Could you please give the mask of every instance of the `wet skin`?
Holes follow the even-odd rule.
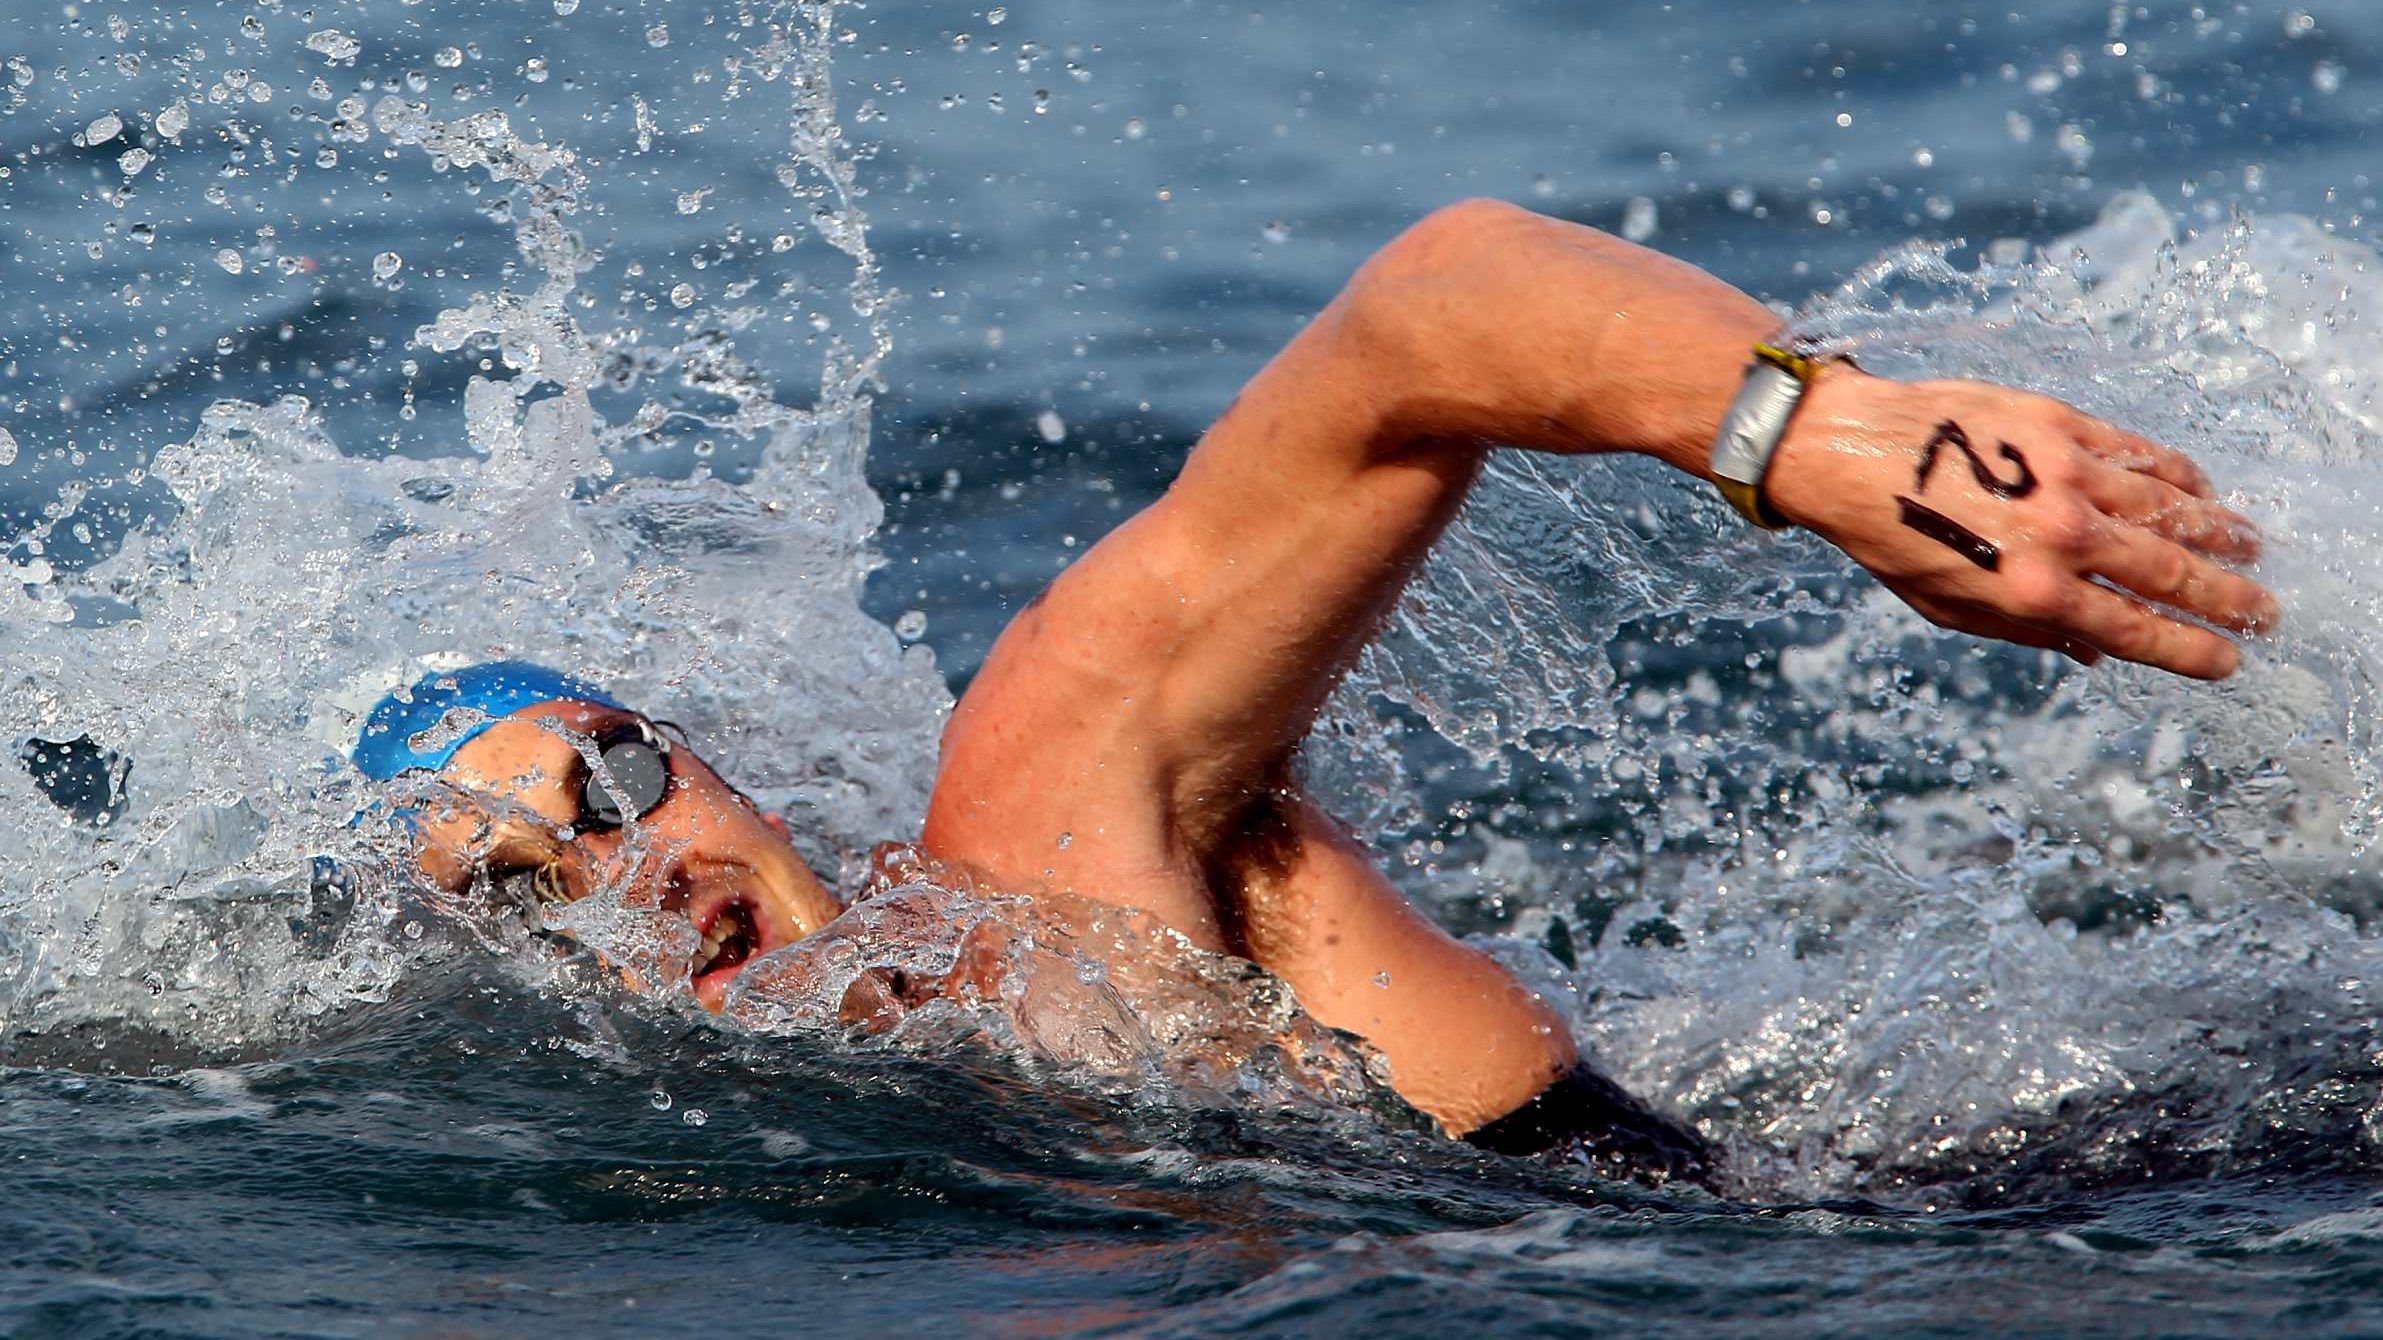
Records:
[[[578,702],[553,702],[521,709],[462,746],[439,775],[456,793],[456,804],[425,806],[419,813],[417,858],[428,881],[451,894],[465,893],[478,875],[552,903],[574,901],[602,888],[622,888],[629,906],[653,907],[686,916],[703,940],[688,963],[688,988],[707,1009],[721,1010],[728,985],[748,961],[817,931],[843,909],[796,853],[778,816],[764,813],[685,746],[634,713]],[[649,739],[663,746],[669,782],[658,804],[623,828],[589,811],[584,795],[592,772],[581,746],[602,746],[618,739]]]
[[[1780,338],[1777,314],[1705,273],[1578,225],[1481,200],[1441,209],[1378,252],[1209,429],[1164,497],[1102,539],[1011,622],[947,723],[919,851],[928,861],[1005,892],[1133,906],[1202,949],[1245,956],[1287,982],[1316,1021],[1360,1035],[1384,1056],[1400,1094],[1458,1135],[1518,1109],[1578,1060],[1561,1015],[1487,955],[1446,935],[1376,867],[1369,845],[1299,790],[1290,762],[1323,705],[1401,595],[1495,451],[1649,454],[1697,478],[1755,343]],[[1774,512],[1835,545],[1933,623],[2094,663],[2108,655],[2207,680],[2235,672],[2242,637],[2274,623],[2276,601],[2239,567],[2257,561],[2258,535],[2182,454],[2050,399],[1972,381],[1894,382],[1836,363],[1811,386],[1780,444],[1762,492]],[[824,926],[839,909],[773,826],[683,747],[671,755],[672,789],[648,818],[652,870],[628,868],[621,834],[579,822],[585,765],[566,739],[521,720],[491,730],[456,755],[446,779],[510,818],[460,817],[425,831],[424,869],[449,889],[469,886],[473,867],[544,871],[548,897],[573,898],[603,883],[691,917],[710,943],[689,966],[697,997],[717,1010],[739,963]],[[615,728],[640,718],[571,704],[571,729]]]

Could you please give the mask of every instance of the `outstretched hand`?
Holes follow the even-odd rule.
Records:
[[[1815,384],[1772,465],[1764,492],[1780,514],[1833,542],[1932,622],[1948,628],[2061,652],[2089,665],[2108,655],[2201,679],[2222,679],[2235,671],[2240,653],[2226,633],[2257,634],[2277,620],[2277,604],[2261,586],[2224,565],[2257,560],[2258,534],[2249,521],[2214,501],[2206,475],[2185,456],[2047,398],[1975,382],[1896,383],[1840,366]]]

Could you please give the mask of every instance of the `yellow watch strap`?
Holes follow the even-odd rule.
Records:
[[[1766,530],[1780,530],[1789,528],[1791,524],[1770,506],[1758,486],[1716,476],[1713,481],[1723,498],[1751,524]]]
[[[1807,386],[1814,382],[1831,360],[1788,351],[1766,343],[1758,343],[1753,350],[1754,356],[1761,361],[1786,372]]]

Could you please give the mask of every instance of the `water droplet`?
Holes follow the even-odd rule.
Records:
[[[121,131],[124,123],[117,114],[109,113],[96,118],[88,124],[84,133],[85,145],[94,146],[113,140]]]
[[[549,76],[548,64],[544,57],[531,57],[525,63],[523,70],[526,78],[533,83],[545,83]]]
[[[376,280],[385,282],[397,275],[403,264],[403,259],[399,254],[392,251],[385,251],[375,256],[372,263],[372,272]]]
[[[118,160],[119,169],[128,176],[138,175],[148,167],[153,160],[152,154],[144,149],[134,148],[121,155]]]
[[[1045,409],[1038,414],[1036,421],[1037,432],[1045,443],[1055,445],[1064,441],[1067,435],[1067,426],[1063,418],[1054,409]]]
[[[1655,202],[1646,197],[1635,197],[1627,203],[1620,231],[1624,238],[1635,243],[1645,242],[1657,233],[1659,221],[1658,210]]]
[[[998,26],[1005,22],[1008,16],[1005,7],[994,7],[985,14],[986,23],[990,26]]]
[[[2032,140],[2034,135],[2034,124],[2031,118],[2020,112],[2015,110],[2006,112],[2005,123],[2006,132],[2014,142],[2026,143]]]
[[[668,1111],[673,1105],[673,1097],[665,1091],[657,1089],[651,1092],[648,1100],[655,1111]]]
[[[1726,203],[1733,212],[1743,213],[1750,211],[1755,205],[1757,198],[1753,189],[1743,184],[1730,187],[1726,194]]]
[[[659,48],[667,46],[670,40],[670,35],[666,24],[657,24],[645,30],[645,41],[649,47]]]
[[[689,283],[681,282],[670,290],[669,298],[673,306],[684,309],[692,305],[696,297],[696,289]]]
[[[2056,133],[2055,142],[2057,148],[2069,162],[2073,170],[2082,172],[2090,162],[2095,152],[2093,143],[2080,127],[2075,125],[2062,125]]]
[[[715,188],[705,187],[676,195],[676,210],[681,215],[692,215],[702,210],[705,199]]]
[[[894,630],[897,636],[907,642],[916,641],[924,635],[928,625],[927,616],[923,610],[912,609],[904,612],[894,622]]]
[[[0,466],[12,465],[18,457],[18,444],[12,432],[0,426]]]
[[[244,262],[239,252],[231,248],[223,248],[216,253],[215,258],[216,263],[227,272],[236,275],[242,273],[245,268]]]
[[[352,63],[361,49],[361,41],[348,34],[332,28],[311,33],[305,40],[305,47],[323,56],[328,63],[337,64]]]
[[[1375,973],[1372,981],[1379,988],[1386,989],[1391,986],[1392,980],[1390,973],[1386,970]]]
[[[1057,837],[1056,844],[1058,848],[1064,850],[1071,846],[1073,838],[1072,832],[1062,832]]]
[[[1124,138],[1136,141],[1143,139],[1147,132],[1147,123],[1142,117],[1132,117],[1127,120],[1123,128]]]
[[[704,1109],[689,1107],[682,1112],[682,1121],[686,1124],[693,1127],[703,1127],[708,1121],[708,1114]]]
[[[425,928],[422,922],[409,920],[402,926],[402,932],[408,940],[421,940],[425,933]]]
[[[771,243],[771,249],[773,253],[782,253],[792,249],[796,244],[796,239],[790,234],[781,233],[773,236]]]
[[[2338,92],[2343,85],[2347,72],[2345,66],[2333,60],[2319,60],[2312,69],[2312,84],[2321,93],[2330,95]]]
[[[568,16],[576,12],[579,7],[580,0],[553,0],[553,10],[559,16]]]
[[[1262,227],[1261,236],[1265,242],[1278,245],[1287,242],[1292,234],[1288,225],[1280,221],[1272,221]]]
[[[434,56],[434,63],[442,68],[451,69],[459,67],[463,63],[464,54],[458,47],[449,46],[439,50]]]
[[[178,101],[158,113],[155,122],[157,132],[168,139],[177,141],[189,124],[189,113],[186,105]]]

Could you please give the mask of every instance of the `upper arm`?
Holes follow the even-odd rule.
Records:
[[[948,723],[925,837],[929,851],[1017,888],[1053,885],[1145,907],[1202,940],[1215,924],[1198,872],[1206,848],[1286,759],[1462,495],[1474,458],[1455,451],[1334,468],[1287,434],[1297,430],[1248,398],[1210,433],[1169,493],[1102,541],[1011,622]]]

